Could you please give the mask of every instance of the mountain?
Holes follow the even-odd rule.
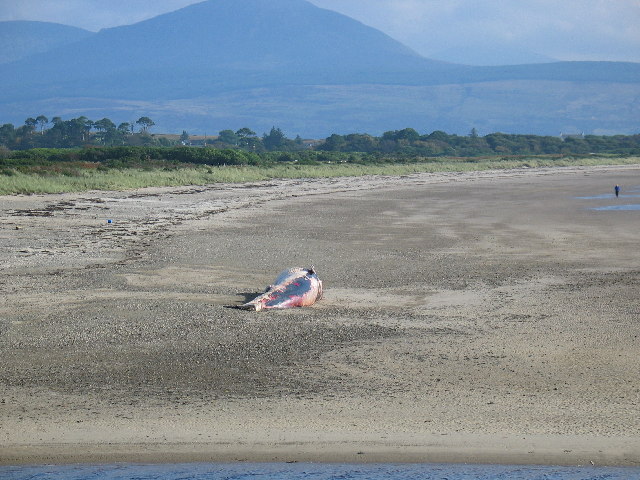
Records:
[[[82,29],[54,23],[30,21],[5,21],[0,23],[0,63],[7,63],[27,57],[34,54],[44,52],[54,48],[82,40],[92,35],[92,32]]]
[[[17,62],[10,67],[15,81],[11,96],[27,91],[32,96],[32,87],[36,87],[40,96],[58,92],[60,84],[64,84],[78,94],[89,95],[100,89],[101,94],[143,98],[172,97],[179,89],[189,96],[209,93],[213,86],[244,85],[259,86],[275,82],[379,82],[432,69],[439,70],[454,68],[446,63],[427,60],[381,32],[335,12],[321,9],[303,0],[211,0],[197,4],[132,25],[106,29],[83,41]],[[24,81],[35,70],[39,75],[25,85]]]
[[[85,116],[95,119],[106,116],[118,123],[149,115],[157,125],[156,130],[214,134],[221,129],[247,127],[260,132],[279,125],[288,134],[320,137],[335,133],[369,132],[374,133],[410,126],[423,131],[446,130],[452,133],[466,133],[475,126],[482,134],[497,131],[520,133],[555,133],[571,131],[629,133],[640,131],[640,118],[637,99],[640,95],[640,64],[607,62],[571,62],[491,67],[474,67],[427,59],[379,31],[340,14],[317,7],[304,0],[210,0],[131,25],[106,29],[77,41],[0,66],[0,122],[20,123],[29,116]]]

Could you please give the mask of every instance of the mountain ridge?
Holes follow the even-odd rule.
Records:
[[[549,122],[548,128],[568,130],[574,124],[581,132],[585,108],[593,107],[590,117],[601,118],[604,130],[626,133],[639,127],[637,107],[629,107],[640,92],[640,64],[619,62],[566,62],[488,67],[474,67],[427,59],[383,33],[343,15],[314,6],[305,0],[209,0],[130,25],[104,29],[80,41],[0,66],[0,104],[5,112],[23,112],[22,119],[46,110],[47,115],[76,111],[87,112],[87,116],[105,115],[109,112],[126,111],[128,116],[152,113],[141,109],[144,104],[154,113],[156,124],[173,128],[212,131],[230,126],[220,122],[247,121],[247,114],[235,115],[233,110],[245,110],[242,99],[260,103],[252,110],[260,112],[261,124],[290,125],[302,134],[325,135],[330,116],[351,120],[351,131],[392,129],[401,121],[423,117],[453,126],[457,132],[477,124],[502,129],[511,122],[520,126],[521,119],[513,117],[519,109],[500,97],[517,99],[525,104],[548,106],[549,111],[535,109],[543,118],[531,119],[536,128]],[[604,120],[607,101],[626,105],[620,120]],[[218,101],[215,110],[204,114],[197,104],[209,104],[214,97]],[[506,86],[502,93],[481,86],[492,84]],[[457,92],[433,97],[427,87],[443,92]],[[451,124],[451,111],[465,116]],[[578,119],[572,104],[584,104]],[[54,113],[49,110],[56,103],[66,107]],[[295,91],[288,104],[282,92]],[[262,110],[262,104],[273,104],[272,112]],[[385,118],[394,119],[394,125],[382,126]],[[414,97],[412,102],[405,105],[404,96]],[[360,92],[378,92],[367,97]],[[350,97],[338,94],[342,88]],[[566,88],[570,83],[578,92]]]
[[[73,69],[74,75],[84,78],[100,73],[129,69],[134,65],[136,70],[170,68],[200,68],[209,73],[221,67],[242,71],[269,71],[281,67],[292,67],[320,70],[354,69],[359,68],[393,73],[402,70],[415,71],[425,67],[445,66],[446,62],[432,61],[424,58],[381,32],[335,12],[322,9],[302,0],[275,0],[269,3],[253,0],[242,0],[243,10],[238,10],[238,0],[211,0],[196,4],[131,25],[103,29],[85,41],[71,45],[16,63],[15,68],[32,68],[35,64],[51,78],[62,80],[69,76],[70,67],[79,61],[85,66],[84,71]],[[374,54],[381,58],[381,63],[372,68]],[[284,10],[288,13],[286,22],[282,19]],[[220,18],[225,20],[215,24],[210,23]]]
[[[16,21],[0,21],[0,64],[9,63],[34,54],[48,51],[55,47],[75,42],[91,36],[93,32],[76,27],[50,22],[29,21],[20,20]]]

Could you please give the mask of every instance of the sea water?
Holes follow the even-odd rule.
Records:
[[[0,467],[0,479],[5,480],[41,479],[52,480],[81,480],[90,479],[113,480],[293,480],[303,479],[311,480],[498,480],[640,480],[640,467],[552,466],[524,466],[445,464],[367,464],[259,463],[211,464],[196,463],[192,464],[147,465],[134,464]]]

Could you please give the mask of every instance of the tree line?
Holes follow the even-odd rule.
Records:
[[[545,136],[517,134],[493,133],[480,137],[474,129],[466,136],[437,131],[421,135],[411,127],[400,130],[387,131],[380,137],[364,134],[332,135],[317,147],[318,150],[338,152],[358,152],[430,157],[468,157],[506,155],[541,155],[604,154],[633,155],[640,154],[640,135],[616,135],[612,136],[578,135]]]
[[[130,142],[140,144],[152,144],[153,141],[149,134],[149,129],[156,124],[148,117],[144,116],[133,122],[124,122],[117,125],[109,118],[93,121],[84,116],[64,121],[60,116],[53,117],[50,121],[44,114],[39,116],[27,118],[22,126],[16,128],[13,124],[8,123],[0,126],[0,146],[12,150],[22,150],[34,148],[71,148],[90,145],[124,145]]]
[[[152,146],[169,147],[178,145],[191,146],[191,137],[185,130],[177,139],[167,135],[152,135],[150,130],[156,123],[145,115],[134,122],[124,122],[117,125],[109,118],[94,121],[84,116],[67,120],[55,116],[50,120],[43,114],[35,118],[30,117],[25,120],[24,125],[17,127],[9,123],[0,126],[0,147],[10,150],[24,150],[36,148],[75,148],[93,146]],[[280,128],[274,127],[260,138],[252,129],[245,127],[235,131],[228,129],[220,131],[218,135],[199,142],[203,146],[238,149],[255,152],[274,151],[296,151],[305,149],[301,138],[289,139]]]
[[[474,128],[468,135],[449,134],[439,130],[424,135],[412,128],[388,131],[379,136],[357,133],[343,135],[333,134],[323,140],[305,142],[298,136],[293,139],[288,138],[280,128],[274,126],[271,130],[260,137],[249,128],[244,127],[236,131],[229,129],[221,130],[217,136],[198,140],[198,146],[258,153],[267,152],[299,152],[310,150],[319,152],[356,153],[376,156],[413,157],[463,157],[509,155],[544,155],[601,154],[634,155],[640,154],[640,134],[603,136],[599,135],[570,135],[548,136],[496,133],[480,136]],[[0,125],[0,148],[8,151],[41,148],[67,148],[129,146],[160,147],[191,146],[194,142],[192,136],[184,130],[180,136],[152,135],[149,130],[156,124],[148,117],[142,116],[136,121],[117,124],[107,118],[93,121],[83,116],[67,120],[56,117],[50,120],[41,115],[26,119],[24,125],[16,128],[13,124]]]

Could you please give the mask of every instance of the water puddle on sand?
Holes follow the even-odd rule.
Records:
[[[607,199],[615,197],[615,195],[613,194],[600,194],[599,195],[587,196],[583,196],[576,197],[574,198],[584,200],[599,199]]]
[[[640,204],[628,204],[624,205],[616,205],[601,207],[592,207],[591,210],[604,211],[640,211]]]
[[[640,204],[619,204],[615,205],[611,205],[594,207],[589,207],[590,210],[603,211],[640,211]],[[630,199],[640,198],[640,186],[634,186],[627,189],[626,192],[623,191],[617,201],[627,201]],[[616,198],[614,192],[610,193],[600,194],[586,196],[573,197],[580,200],[607,200]]]

